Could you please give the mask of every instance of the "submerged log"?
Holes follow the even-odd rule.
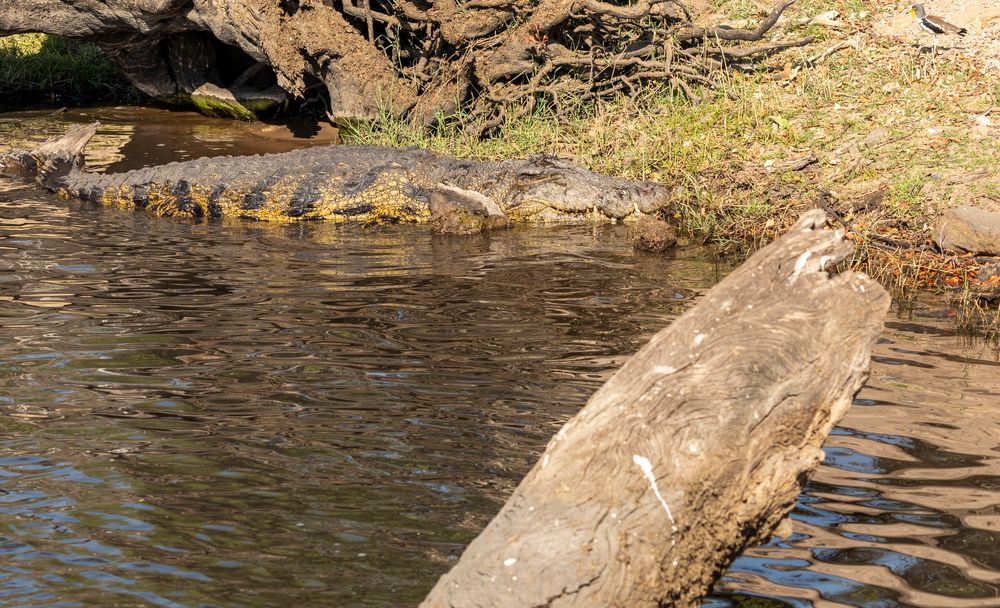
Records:
[[[853,251],[841,232],[826,231],[823,211],[808,211],[788,234],[753,256],[629,360],[551,440],[545,452],[495,518],[428,595],[422,607],[469,606],[586,606],[593,607],[694,606],[732,559],[750,544],[766,539],[793,505],[805,475],[822,461],[820,446],[866,378],[871,348],[881,329],[890,299],[883,289],[865,276],[851,271],[830,276],[827,271]]]

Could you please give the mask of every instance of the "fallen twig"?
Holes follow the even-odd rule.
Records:
[[[823,52],[810,57],[802,61],[786,74],[785,80],[790,82],[796,78],[800,71],[804,68],[814,68],[822,63],[835,53],[848,48],[858,49],[860,44],[860,38],[857,36],[842,41],[830,47]]]

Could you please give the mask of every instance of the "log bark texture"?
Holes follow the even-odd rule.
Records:
[[[803,479],[823,458],[820,446],[866,378],[871,346],[879,334],[891,299],[879,285],[859,273],[828,274],[831,267],[852,253],[841,231],[826,230],[824,212],[808,211],[787,235],[758,252],[629,360],[551,440],[544,454],[488,527],[470,545],[454,568],[440,579],[421,606],[427,607],[583,606],[598,607],[694,606],[730,561],[749,545],[766,538],[793,505]]]

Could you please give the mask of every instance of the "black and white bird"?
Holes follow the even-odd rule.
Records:
[[[936,54],[937,46],[937,35],[955,35],[962,36],[966,35],[967,30],[952,24],[939,17],[927,14],[922,4],[913,4],[910,8],[910,12],[920,28],[933,35],[934,41],[934,54]]]

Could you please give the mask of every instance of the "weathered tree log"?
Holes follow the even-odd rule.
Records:
[[[750,544],[765,539],[790,509],[805,475],[822,460],[821,443],[846,410],[866,377],[871,347],[879,333],[890,301],[882,287],[853,271],[830,276],[827,271],[853,251],[841,232],[826,231],[823,211],[808,211],[787,235],[754,255],[628,361],[552,439],[545,452],[492,522],[470,545],[454,568],[440,579],[421,606],[428,607],[588,606],[593,607],[694,606],[731,559]]]
[[[367,118],[386,108],[425,125],[464,106],[466,119],[482,131],[503,120],[508,111],[528,113],[540,99],[556,102],[560,97],[590,99],[634,92],[647,81],[663,81],[696,97],[690,84],[715,84],[715,74],[729,62],[808,43],[811,37],[746,46],[740,43],[762,41],[793,0],[784,0],[753,30],[697,26],[680,0],[641,0],[635,3],[595,0],[349,0],[335,3],[323,0],[0,0],[0,34],[35,31],[94,40],[113,58],[140,89],[166,102],[190,102],[193,94],[210,84],[209,110],[242,116],[257,103],[272,101],[275,85],[296,99],[322,93],[334,119]]]

